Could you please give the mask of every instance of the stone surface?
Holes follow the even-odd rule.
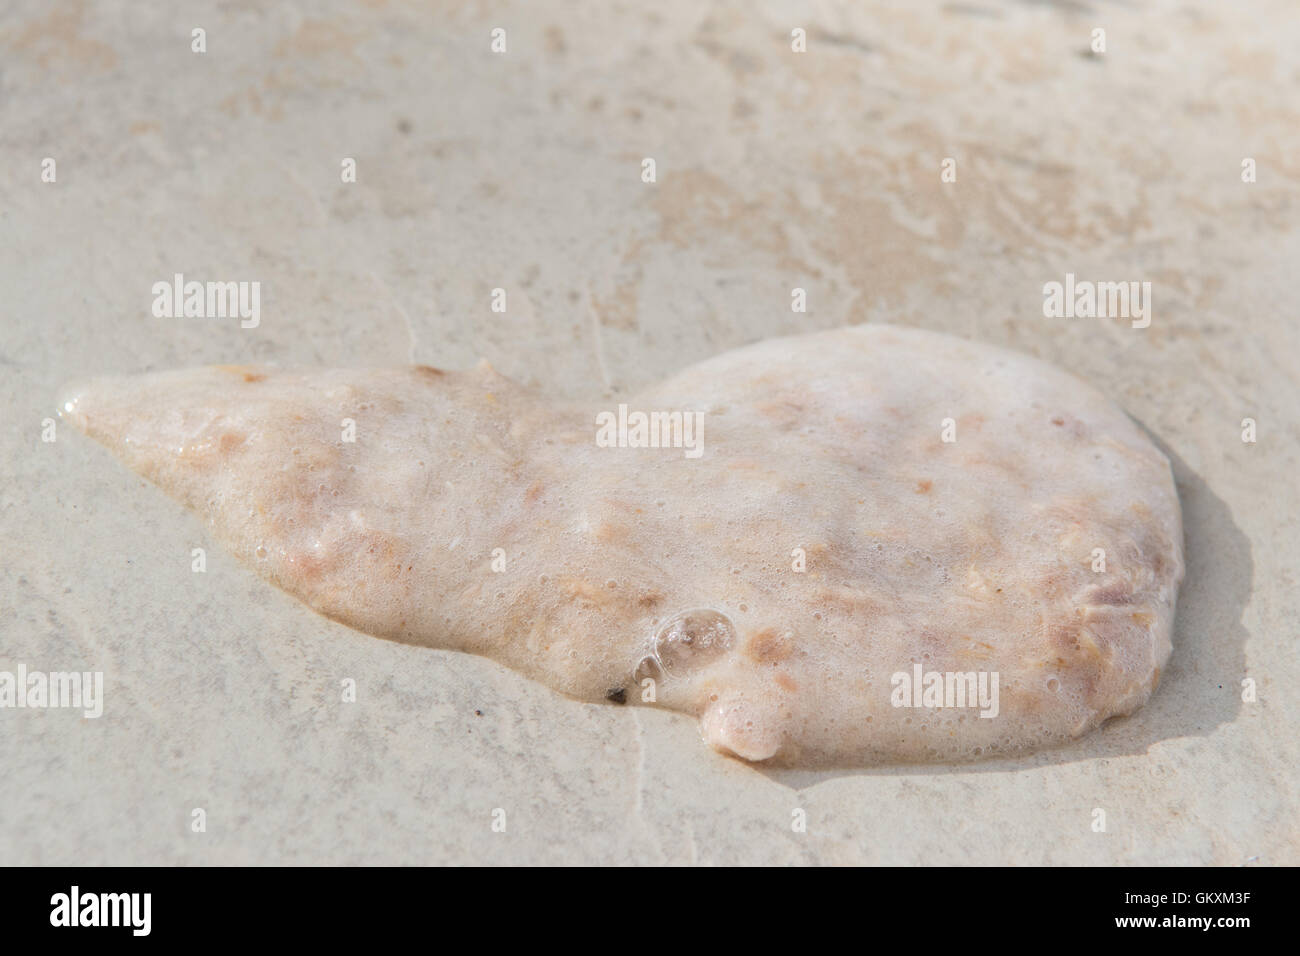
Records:
[[[1288,2],[1260,2],[1246,18],[1217,3],[1024,2],[637,6],[324,3],[262,11],[244,4],[17,3],[0,16],[0,393],[5,425],[0,431],[0,669],[103,670],[105,714],[0,709],[0,861],[9,863],[474,862],[1297,863],[1296,490],[1300,334],[1292,285],[1300,250],[1300,13]],[[669,713],[575,703],[483,659],[380,642],[320,618],[228,557],[189,514],[68,427],[41,441],[60,386],[70,379],[213,363],[492,365],[561,398],[614,401],[690,362],[760,338],[868,321],[917,325],[1017,349],[1069,367],[1122,403],[1170,455],[1182,500],[1188,560],[1169,669],[1147,707],[1074,745],[1024,760],[824,773],[757,770],[699,747],[694,721]],[[154,318],[151,285],[174,275],[262,282],[262,321]],[[1065,276],[1153,283],[1152,323],[1043,317],[1042,286]],[[807,289],[809,312],[790,312],[791,288]],[[508,53],[488,51],[494,26],[507,29]],[[808,53],[790,52],[792,27],[808,30]],[[490,311],[494,287],[509,290],[507,314]],[[194,26],[207,29],[207,54],[189,50]],[[957,159],[958,182],[939,182],[944,157]],[[207,574],[190,571],[193,547],[207,549]],[[1107,53],[1087,49],[1096,26],[1107,29]],[[339,182],[344,157],[357,160],[358,182]],[[357,703],[339,702],[342,679],[357,681]],[[658,182],[641,182],[642,158],[656,158]],[[207,811],[207,833],[189,832],[193,808]],[[57,183],[40,182],[45,156],[57,159]],[[1258,443],[1240,441],[1245,417],[1258,422]],[[1258,162],[1258,182],[1241,182],[1243,158]],[[1258,701],[1242,702],[1242,679],[1256,681]],[[794,809],[807,812],[807,833],[791,832]]]

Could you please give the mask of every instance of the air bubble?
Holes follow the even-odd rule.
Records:
[[[655,640],[654,656],[668,674],[698,667],[715,659],[725,653],[734,644],[734,626],[725,615],[710,609],[695,609],[678,614],[659,630]]]

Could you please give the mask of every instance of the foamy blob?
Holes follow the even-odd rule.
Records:
[[[666,707],[696,716],[710,745],[743,758],[805,765],[965,759],[1025,751],[1075,737],[1146,702],[1168,657],[1176,591],[1184,570],[1179,505],[1167,460],[1117,406],[1084,382],[1039,360],[937,334],[876,324],[763,343],[718,356],[624,401],[628,409],[557,405],[481,366],[463,373],[415,368],[291,372],[249,367],[218,367],[94,381],[69,392],[62,413],[206,519],[216,535],[258,571],[323,614],[382,637],[486,655],[577,698]],[[687,414],[699,455],[635,433],[638,413]],[[975,698],[996,684],[996,709]]]

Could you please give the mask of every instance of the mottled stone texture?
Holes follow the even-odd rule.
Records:
[[[107,700],[97,721],[65,710],[0,712],[0,862],[30,863],[451,862],[1297,863],[1296,491],[1300,335],[1294,286],[1300,253],[1300,13],[1293,3],[1134,2],[636,5],[329,2],[301,5],[18,1],[0,13],[0,522],[0,669],[103,670]],[[1072,746],[1026,760],[843,773],[763,772],[698,747],[694,721],[664,712],[575,703],[485,660],[377,641],[317,617],[228,557],[193,518],[69,428],[41,441],[60,383],[75,378],[204,364],[469,366],[484,356],[504,374],[570,399],[612,402],[690,362],[763,337],[881,320],[945,331],[1035,354],[1075,371],[1121,402],[1170,455],[1182,501],[1188,555],[1170,667],[1147,707]],[[154,318],[151,286],[174,275],[262,283],[262,321]],[[1152,282],[1153,322],[1044,318],[1042,286],[1069,273],[1088,280]],[[790,52],[791,28],[807,29],[808,53]],[[508,53],[492,55],[490,30],[506,28]],[[207,29],[207,54],[191,53],[192,28]],[[808,312],[790,312],[792,288],[807,290]],[[189,832],[193,808],[207,810],[207,833]],[[42,158],[57,160],[57,183],[41,183]],[[944,157],[957,160],[957,183],[939,181]],[[1088,51],[1093,28],[1106,29],[1106,53]],[[658,182],[641,182],[642,158],[656,159]],[[207,573],[193,573],[191,548],[206,549]],[[508,290],[508,312],[489,309],[496,287]],[[357,160],[357,183],[339,181],[346,157]],[[1257,421],[1258,442],[1242,443],[1242,419]],[[791,832],[793,809],[807,811],[807,833]],[[1258,182],[1241,182],[1245,157],[1256,160]],[[358,701],[341,703],[340,681],[351,678]],[[1242,679],[1254,679],[1259,699],[1242,702]]]

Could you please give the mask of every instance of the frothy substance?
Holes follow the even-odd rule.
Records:
[[[482,365],[462,373],[417,367],[289,371],[225,366],[93,381],[67,390],[60,413],[198,513],[231,551],[320,613],[380,637],[485,655],[576,698],[665,707],[695,716],[709,745],[745,759],[809,766],[968,759],[1021,752],[1069,740],[1146,702],[1170,653],[1176,591],[1184,571],[1179,504],[1167,459],[1116,405],[1074,376],[1029,357],[939,334],[880,324],[759,343],[712,358],[615,405],[559,405]]]

